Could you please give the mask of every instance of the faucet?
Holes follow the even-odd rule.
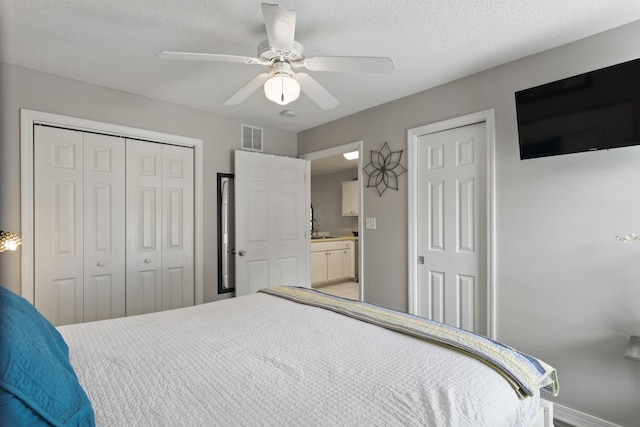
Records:
[[[317,235],[319,228],[319,222],[318,220],[314,218],[311,222],[311,228],[312,236],[317,237]],[[315,224],[315,228],[314,226]]]

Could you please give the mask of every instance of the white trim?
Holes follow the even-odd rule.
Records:
[[[194,240],[195,304],[204,303],[203,275],[203,141],[199,139],[118,125],[66,116],[25,109],[20,109],[21,129],[20,139],[21,147],[21,236],[22,240],[21,293],[24,298],[33,303],[34,299],[34,236],[33,195],[34,197],[33,164],[34,154],[33,150],[34,138],[33,127],[37,124],[49,125],[84,131],[101,133],[129,138],[141,139],[149,141],[190,147],[194,149]]]
[[[543,427],[553,427],[554,409],[554,403],[545,399],[540,398],[539,403],[540,408],[543,414]]]
[[[360,300],[364,300],[364,261],[363,250],[364,246],[363,223],[362,218],[364,218],[363,183],[363,172],[362,168],[363,150],[363,141],[361,140],[301,155],[299,158],[311,161],[345,153],[355,151],[359,151],[358,166],[358,179],[360,188],[359,195],[358,238],[358,273]]]
[[[306,239],[306,287],[311,289],[311,232],[308,226],[306,226],[304,235]],[[306,160],[305,165],[305,202],[307,207],[311,207],[311,185],[310,162]],[[309,216],[309,208],[305,212],[305,220],[308,220]],[[308,224],[308,222],[306,221],[303,223]]]
[[[554,419],[568,423],[576,427],[623,427],[621,426],[576,410],[570,408],[554,402]]]
[[[487,322],[488,336],[496,340],[496,308],[495,275],[495,172],[494,168],[495,148],[495,110],[491,109],[407,130],[408,146],[408,220],[409,224],[408,247],[408,282],[409,312],[416,315],[418,310],[417,289],[417,241],[416,232],[418,220],[417,215],[417,173],[418,169],[417,160],[417,144],[419,136],[484,122],[486,129],[487,157],[486,161],[487,171],[487,292]]]

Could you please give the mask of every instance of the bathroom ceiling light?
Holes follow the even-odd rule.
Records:
[[[354,152],[343,153],[344,158],[348,160],[354,160],[359,158],[359,151],[352,151]]]

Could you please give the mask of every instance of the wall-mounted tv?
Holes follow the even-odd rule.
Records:
[[[520,91],[515,93],[521,159],[526,159],[572,153],[621,147],[640,144],[640,59],[631,61]]]

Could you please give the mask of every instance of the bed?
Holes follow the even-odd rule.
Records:
[[[347,300],[305,288],[275,287],[247,296],[175,310],[54,328],[27,302],[0,287],[2,370],[0,409],[8,413],[8,404],[25,407],[16,414],[1,417],[5,426],[12,416],[27,416],[55,425],[100,426],[248,426],[409,425],[432,426],[552,426],[548,414],[545,419],[540,391],[557,394],[558,384],[554,368],[501,344],[460,330],[369,304]],[[15,363],[35,351],[38,361]],[[22,363],[17,379],[6,373]],[[6,342],[11,334],[18,336],[19,344]],[[46,378],[62,371],[64,379]],[[54,349],[43,350],[41,341]],[[28,350],[19,350],[26,340]],[[42,337],[32,331],[43,329]]]

